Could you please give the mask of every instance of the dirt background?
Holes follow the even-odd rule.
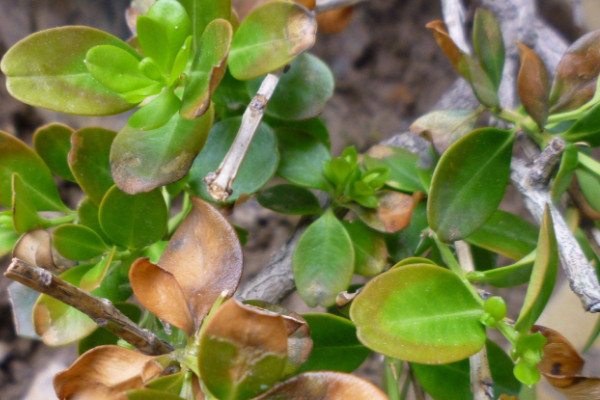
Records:
[[[365,2],[356,8],[352,22],[345,32],[334,35],[319,35],[313,52],[330,64],[336,79],[336,92],[323,114],[331,134],[333,153],[337,155],[346,145],[353,144],[360,150],[408,127],[414,118],[428,111],[455,79],[455,74],[424,27],[427,22],[441,18],[439,0],[379,0]],[[52,349],[44,346],[37,341],[15,337],[6,291],[7,281],[3,276],[0,280],[0,400],[26,399],[30,400],[55,399],[50,384],[52,376],[71,362],[77,355],[72,347]],[[91,26],[108,31],[124,39],[128,37],[124,16],[127,0],[88,0],[84,2],[72,0],[0,0],[0,54],[29,33],[52,27],[71,24]],[[265,265],[271,254],[288,236],[296,221],[292,218],[280,218],[249,201],[242,213],[236,213],[236,221],[251,232],[245,251],[247,270],[254,271]],[[76,128],[85,125],[99,125],[117,130],[124,124],[124,117],[82,118],[57,114],[25,106],[9,97],[2,83],[0,87],[0,129],[17,135],[29,143],[36,127],[49,121],[61,121]],[[563,1],[546,0],[539,9],[569,38],[576,38],[582,32],[572,21],[571,14]],[[78,197],[71,186],[64,185],[63,192],[68,204],[75,205]],[[377,371],[371,363],[364,372],[376,380]],[[0,264],[4,270],[8,262],[6,257]]]

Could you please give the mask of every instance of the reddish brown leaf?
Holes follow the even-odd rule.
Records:
[[[518,94],[523,106],[527,112],[536,122],[541,129],[544,126],[548,117],[549,81],[549,76],[546,68],[543,62],[537,54],[531,49],[522,43],[517,42],[519,48],[521,60],[521,67],[519,72],[517,85],[518,89]]]
[[[156,357],[144,355],[122,347],[113,345],[106,345],[97,347],[83,354],[67,369],[56,375],[53,383],[58,398],[63,399],[92,400],[112,400],[125,398],[124,391],[143,387],[144,382],[158,375],[163,369],[161,365],[154,361]]]
[[[375,209],[369,209],[355,205],[349,206],[362,221],[372,228],[381,232],[388,233],[395,233],[407,227],[410,223],[412,216],[412,212],[422,197],[422,193],[416,192],[412,195],[394,191],[382,191],[379,195],[379,206]]]
[[[350,6],[345,8],[337,9],[325,12],[316,16],[318,27],[320,33],[331,34],[340,32],[346,28],[349,24],[351,22],[354,10],[354,7]]]
[[[253,400],[302,400],[306,399],[319,400],[387,400],[388,398],[383,392],[371,383],[359,377],[345,373],[324,371],[326,372],[310,372],[301,374],[278,384],[273,387],[267,392],[260,396]]]
[[[151,262],[146,258],[139,258],[132,265],[129,273],[129,277],[133,291],[137,298],[144,307],[161,319],[183,330],[190,337],[194,331],[194,326],[187,302],[181,287],[173,275],[159,266]]]
[[[462,65],[464,56],[464,54],[454,42],[448,33],[445,23],[441,20],[435,20],[427,24],[426,27],[431,30],[437,43],[451,63],[458,74],[464,76],[464,70]]]
[[[600,31],[594,31],[585,35],[572,44],[567,50],[560,61],[557,67],[550,97],[551,112],[556,113],[575,109],[582,105],[591,99],[595,92],[597,78],[600,72]]]
[[[238,286],[242,270],[242,250],[235,230],[224,216],[213,206],[198,198],[192,198],[193,208],[186,218],[176,230],[158,263],[163,268],[173,274],[183,291],[193,319],[197,327],[208,312],[215,301],[223,291],[233,294]]]

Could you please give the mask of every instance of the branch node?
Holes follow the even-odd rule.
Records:
[[[530,170],[529,179],[529,184],[533,187],[541,188],[547,186],[551,176],[554,170],[559,163],[562,155],[566,147],[566,142],[561,137],[554,137],[548,144],[542,153],[541,153],[536,157]]]

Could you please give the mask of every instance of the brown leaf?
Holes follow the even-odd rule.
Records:
[[[129,277],[133,291],[140,303],[148,310],[161,319],[183,330],[189,337],[194,333],[194,325],[186,299],[180,285],[172,274],[159,266],[151,262],[146,258],[139,258],[132,265],[129,273]]]
[[[233,294],[238,286],[242,271],[242,250],[235,230],[224,216],[213,206],[198,198],[192,198],[193,209],[176,230],[158,263],[163,268],[173,274],[183,291],[193,319],[197,327],[208,312],[215,301],[223,291]]]
[[[591,99],[595,92],[597,78],[600,73],[600,31],[594,31],[583,36],[571,45],[561,59],[557,67],[550,97],[550,111],[554,113],[572,110],[577,108]]]
[[[445,23],[441,20],[435,20],[427,24],[426,27],[431,30],[437,43],[451,63],[454,68],[459,75],[464,76],[464,70],[462,65],[464,61],[464,54],[454,42],[448,33]]]
[[[412,216],[412,212],[422,197],[422,193],[416,192],[411,195],[395,191],[385,190],[378,193],[379,205],[377,209],[369,209],[356,205],[348,205],[349,208],[366,224],[370,227],[381,232],[388,233],[395,233],[407,227],[410,223]]]
[[[520,399],[516,396],[512,396],[505,394],[501,394],[498,400],[518,400]]]
[[[51,240],[51,236],[46,230],[35,230],[24,234],[21,236],[15,245],[12,252],[12,258],[18,258],[28,263],[48,270],[54,272],[60,272],[61,268],[56,266],[53,257]]]
[[[537,54],[531,49],[522,43],[516,42],[519,48],[521,60],[521,65],[518,77],[517,88],[518,86],[518,94],[523,106],[527,112],[536,122],[541,129],[547,121],[548,114],[549,88],[549,76],[546,68],[543,62]]]
[[[363,379],[353,375],[339,372],[333,372],[326,371],[322,372],[310,372],[301,374],[278,384],[274,386],[268,391],[253,400],[302,400],[306,399],[317,400],[387,400],[388,398],[383,392],[371,383]]]
[[[163,369],[161,365],[154,361],[155,357],[146,355],[115,345],[107,345],[97,347],[83,354],[67,369],[57,374],[54,379],[54,389],[59,399],[96,400],[112,400],[125,398],[124,391],[143,387],[144,382],[158,375]]]
[[[253,10],[257,7],[270,1],[275,1],[273,0],[231,0],[233,9],[238,17],[240,22]],[[309,9],[313,9],[316,5],[316,0],[293,0],[297,3]]]
[[[540,372],[556,390],[563,394],[569,400],[600,400],[600,379],[595,377],[588,377],[579,375],[580,372],[584,365],[584,361],[566,338],[552,329],[541,326],[534,326],[532,332],[539,332],[546,337],[547,341],[543,349],[544,353],[542,361],[537,365]]]
[[[354,7],[350,6],[325,12],[316,16],[319,32],[326,34],[338,33],[345,29],[351,22],[354,10]]]

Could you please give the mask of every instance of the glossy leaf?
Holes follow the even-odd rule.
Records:
[[[178,395],[166,393],[162,391],[150,389],[135,389],[127,392],[127,399],[130,400],[185,400]]]
[[[405,149],[397,147],[376,145],[371,148],[363,158],[364,165],[370,170],[378,168],[389,168],[390,174],[385,184],[395,189],[408,192],[422,191],[423,187],[417,173],[417,167],[419,156]]]
[[[178,0],[185,8],[192,22],[192,28],[194,40],[194,48],[197,49],[198,45],[201,41],[201,36],[204,32],[207,26],[213,21],[217,19],[221,19],[229,21],[232,17],[231,12],[231,0],[221,0],[217,1],[211,0]]]
[[[75,182],[75,179],[69,167],[67,157],[71,147],[70,138],[74,130],[64,124],[56,123],[50,123],[39,128],[34,132],[33,143],[35,150],[40,156],[53,173],[68,181]]]
[[[600,72],[600,31],[594,31],[583,36],[573,43],[569,47],[556,68],[555,76],[550,96],[551,113],[561,112],[575,109],[582,105],[592,98],[595,92],[598,76]]]
[[[99,220],[99,208],[86,196],[78,205],[77,210],[78,223],[92,229],[96,233],[101,236],[102,240],[106,243],[112,243],[111,241],[101,228]]]
[[[135,56],[135,51],[128,45],[116,37],[105,32],[93,28],[81,26],[67,26],[37,32],[18,42],[4,55],[0,67],[7,78],[7,89],[12,96],[27,104],[69,114],[90,115],[103,115],[120,113],[134,107],[117,94],[104,86],[92,77],[84,62],[88,50],[97,45],[111,45],[122,49]]]
[[[266,110],[266,114],[285,120],[303,120],[313,118],[320,114],[328,100],[332,97],[334,88],[334,79],[331,71],[325,63],[313,55],[306,53],[297,57],[290,65],[289,69],[281,77]],[[248,82],[249,94],[254,96],[262,82],[262,77]]]
[[[500,210],[496,210],[484,225],[466,238],[469,243],[494,252],[501,254],[514,260],[518,260],[524,257],[533,251],[537,245],[538,233],[538,229],[532,224],[517,215]]]
[[[180,113],[183,118],[192,119],[204,114],[209,109],[212,93],[215,91],[224,75],[226,70],[227,59],[233,34],[233,31],[230,23],[223,19],[217,19],[208,24],[203,34],[199,46],[195,48],[202,50],[197,52],[188,75],[182,101]],[[212,2],[215,4],[224,2]]]
[[[363,346],[358,340],[356,336],[356,328],[352,322],[344,318],[329,314],[302,314],[310,326],[310,335],[313,341],[313,349],[307,361],[298,371],[298,373],[309,371],[329,370],[331,371],[352,372],[360,366],[369,355],[371,351]]]
[[[10,253],[19,238],[19,236],[12,227],[7,227],[1,224],[0,225],[0,258]]]
[[[354,260],[354,252],[351,239],[341,223],[330,209],[318,219],[311,224],[301,236],[294,251],[292,262],[294,277],[299,293],[308,306],[314,307],[318,305],[327,306],[335,304],[335,300],[338,293],[347,289],[353,274]]]
[[[353,375],[337,372],[323,371],[325,372],[307,372],[277,384],[264,394],[253,400],[302,400],[307,399],[340,400],[348,399],[359,400],[387,400],[388,398],[380,389],[368,381]]]
[[[109,157],[111,145],[116,135],[114,131],[107,130],[102,128],[84,128],[74,132],[71,137],[71,149],[69,153],[68,159],[71,170],[77,182],[89,198],[98,206],[108,189],[113,185],[113,181],[110,170]]]
[[[13,282],[8,285],[7,290],[8,297],[12,314],[13,325],[16,333],[18,336],[36,339],[40,339],[39,335],[36,333],[31,316],[32,316],[33,308],[37,300],[40,296],[40,293],[32,289],[17,282]]]
[[[478,283],[484,283],[496,287],[511,287],[521,285],[526,283],[529,281],[535,259],[535,253],[533,252],[513,264],[498,268],[488,269],[490,270],[470,272],[466,277],[471,281]]]
[[[479,320],[484,308],[467,288],[458,276],[446,269],[426,264],[419,264],[393,269],[372,279],[353,301],[349,314],[357,327],[358,337],[367,347],[384,355],[409,361],[430,364],[448,363],[466,358],[480,350],[486,339],[485,329]]]
[[[231,298],[219,308],[203,329],[199,347],[199,367],[201,378],[211,393],[221,400],[242,400],[254,397],[278,381],[282,375],[287,353],[287,331],[286,324],[282,316],[256,307],[244,305]]]
[[[409,128],[411,131],[428,138],[432,141],[437,153],[441,154],[453,143],[473,130],[479,117],[480,113],[469,110],[438,110],[423,115],[413,122]]]
[[[457,362],[443,365],[427,365],[412,363],[411,366],[419,383],[434,400],[473,400],[470,384],[470,369],[468,359]],[[514,365],[509,356],[495,343],[488,340],[486,344],[487,353],[492,380],[494,384],[494,399],[502,395],[518,395],[521,386],[512,373]]]
[[[581,142],[588,142],[592,147],[596,147],[600,145],[600,130],[599,126],[600,116],[600,103],[592,108],[574,122],[567,131],[561,134],[564,139],[572,143]]]
[[[387,264],[388,251],[384,238],[382,234],[370,228],[358,219],[354,221],[342,221],[345,228],[351,238],[355,256],[354,269],[354,273],[365,276],[373,276],[381,273]]]
[[[257,197],[257,201],[264,207],[283,214],[300,215],[318,214],[322,211],[318,200],[314,194],[308,190],[294,185],[283,184],[272,187],[261,192]]]
[[[553,289],[556,278],[558,266],[558,253],[556,239],[550,210],[546,208],[542,222],[538,242],[538,248],[536,252],[536,258],[523,305],[518,318],[515,324],[515,329],[521,332],[526,332],[531,328],[544,309],[549,299]]]
[[[158,375],[164,369],[158,362],[154,361],[155,357],[143,354],[120,346],[106,345],[92,349],[82,355],[67,369],[57,374],[53,382],[56,393],[59,398],[103,399],[114,399],[124,391],[143,387],[144,382]]]
[[[164,199],[159,190],[133,195],[126,194],[114,185],[106,194],[99,208],[99,221],[102,229],[113,242],[131,249],[137,249],[158,241],[166,233],[168,213]]]
[[[330,150],[331,144],[330,135],[326,125],[321,118],[318,117],[305,120],[287,121],[265,116],[265,120],[267,124],[276,130],[281,127],[286,127],[301,131],[314,137],[324,144],[328,150]]]
[[[240,280],[242,269],[242,250],[236,232],[224,216],[213,206],[197,198],[192,198],[193,209],[179,226],[171,238],[157,265],[172,273],[182,289],[194,320],[199,324],[223,291],[227,291],[230,295],[234,293]]]
[[[323,175],[322,170],[322,163],[331,159],[331,155],[325,145],[315,138],[303,132],[286,128],[277,128],[276,132],[278,140],[281,159],[277,172],[277,174],[290,182],[300,186],[328,191],[330,186]]]
[[[478,8],[475,13],[473,28],[473,45],[477,58],[496,89],[500,86],[505,58],[505,49],[501,31],[498,23],[491,12],[481,8]]]
[[[173,275],[159,266],[151,262],[146,258],[139,258],[132,265],[129,273],[129,277],[135,296],[142,305],[156,316],[165,321],[181,329],[189,335],[193,333],[193,322],[187,302],[182,289]]]
[[[12,204],[13,222],[13,226],[16,233],[21,234],[37,228],[43,227],[44,223],[44,219],[37,214],[34,203],[35,199],[34,196],[18,174],[14,173],[12,176],[12,187],[13,199]]]
[[[56,228],[53,234],[54,245],[58,252],[64,257],[73,260],[88,260],[100,255],[108,249],[101,237],[92,229],[82,225],[72,224],[65,224]]]
[[[151,389],[163,391],[161,392],[166,393],[176,394],[180,393],[184,382],[185,374],[184,370],[174,374],[159,377],[147,383],[146,386]]]
[[[127,125],[117,134],[110,155],[110,163],[113,177],[117,186],[127,193],[132,194],[149,191],[161,186],[177,181],[186,175],[199,151],[203,148],[213,122],[213,108],[196,120],[188,120],[181,118],[176,111],[166,124],[157,128],[149,130],[139,130]]]
[[[259,190],[274,175],[279,159],[276,140],[272,130],[266,124],[261,124],[258,129],[241,166],[238,174],[232,186],[233,191],[227,201],[234,201],[242,194],[251,194]],[[236,117],[223,120],[213,125],[203,151],[195,159],[190,172],[190,185],[194,194],[208,200],[212,200],[206,189],[206,185],[203,179],[210,172],[216,171],[233,142],[241,124],[241,118]]]
[[[156,97],[135,112],[129,119],[127,123],[128,127],[138,130],[148,130],[161,127],[165,124],[172,118],[179,108],[181,103],[179,98],[170,87],[165,87]],[[137,134],[141,136],[141,132]]]
[[[249,80],[273,71],[284,66],[290,62],[297,56],[314,45],[317,25],[314,15],[303,7],[295,3],[286,1],[273,1],[260,6],[255,9],[243,20],[234,36],[229,57],[229,66],[231,74],[238,80]]]
[[[347,207],[354,211],[359,218],[371,228],[384,233],[395,233],[409,226],[414,208],[418,203],[419,197],[395,191],[384,190],[377,193],[378,205],[374,210],[350,203]]]
[[[400,260],[417,255],[421,255],[423,251],[432,246],[432,239],[426,235],[422,235],[423,231],[428,228],[426,212],[426,202],[421,202],[415,206],[410,223],[406,228],[394,234],[386,235],[386,241],[391,260]]]
[[[434,174],[428,204],[428,220],[431,227],[442,241],[452,241],[459,240],[470,235],[483,225],[494,213],[503,197],[508,181],[514,136],[511,132],[490,128],[484,128],[474,131],[453,144],[440,159]]]
[[[577,177],[577,182],[586,202],[593,210],[597,213],[600,208],[600,178],[594,173],[587,170],[583,168],[579,168],[574,171]],[[585,209],[581,206],[582,210]]]
[[[48,168],[37,154],[24,143],[15,137],[0,130],[0,147],[2,150],[0,153],[0,206],[11,207],[12,203],[12,191],[11,189],[13,173],[17,173],[23,181],[29,192],[33,194],[32,202],[37,211],[67,211],[58,193],[56,185]]]
[[[540,128],[543,128],[547,120],[548,114],[548,106],[550,90],[549,75],[547,70],[541,58],[531,49],[522,43],[517,42],[520,51],[521,65],[517,81],[517,85],[519,97],[523,106],[529,115],[533,118]]]

